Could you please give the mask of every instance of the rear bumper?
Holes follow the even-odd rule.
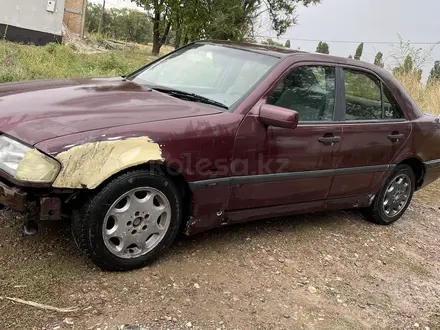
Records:
[[[435,181],[440,178],[440,159],[436,159],[430,161],[424,162],[425,169],[425,173],[422,187],[423,187]]]
[[[0,204],[5,206],[15,211],[22,212],[26,212],[26,193],[15,187],[10,187],[4,183],[0,181]]]

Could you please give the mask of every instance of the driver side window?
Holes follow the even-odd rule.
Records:
[[[268,103],[277,106],[297,111],[299,115],[299,122],[316,121],[332,121],[335,104],[335,68],[326,66],[303,66],[296,68],[283,79],[274,90],[268,99]]]

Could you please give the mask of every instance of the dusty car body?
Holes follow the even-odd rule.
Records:
[[[351,208],[361,208],[375,212],[380,205],[390,203],[382,208],[381,217],[372,220],[384,224],[392,223],[400,217],[408,206],[414,191],[436,180],[440,175],[440,126],[438,118],[423,113],[388,72],[375,66],[355,60],[316,54],[310,54],[265,46],[222,42],[204,41],[191,44],[152,63],[127,77],[33,81],[0,85],[0,130],[2,135],[28,148],[14,175],[0,169],[0,204],[42,220],[60,220],[63,213],[75,212],[97,196],[105,193],[118,177],[137,171],[154,173],[169,180],[148,190],[163,200],[168,219],[158,239],[166,236],[172,226],[190,235],[217,227],[251,220],[304,212]],[[192,47],[209,47],[208,59],[222,50],[257,55],[259,63],[268,59],[267,70],[240,95],[224,93],[229,104],[225,107],[220,104],[222,85],[198,86],[197,90],[216,97],[215,102],[207,103],[190,95],[182,95],[137,81],[137,77],[150,67],[171,60]],[[76,233],[84,239],[82,248],[96,264],[106,269],[121,270],[140,267],[173,241],[175,234],[156,252],[137,247],[136,239],[147,239],[145,235],[139,238],[138,226],[148,227],[148,209],[142,219],[132,214],[129,228],[117,237],[134,234],[128,253],[122,238],[107,242],[93,234],[93,228],[105,226],[99,221],[90,228],[85,224],[89,211],[76,215],[76,221],[82,224]],[[358,97],[361,89],[347,85],[350,78],[356,86],[363,78],[374,96]],[[176,206],[168,193],[160,189],[161,184],[176,186]],[[376,118],[355,119],[357,110],[363,107]],[[302,78],[293,83],[285,77],[300,75],[298,68],[304,68]],[[282,106],[296,101],[301,111]],[[394,183],[390,181],[396,169],[403,171]],[[118,230],[116,217],[106,231]],[[114,202],[110,199],[100,203],[109,209]],[[314,104],[318,104],[320,115],[314,115]],[[19,146],[5,148],[5,153]],[[101,262],[103,255],[109,260]]]

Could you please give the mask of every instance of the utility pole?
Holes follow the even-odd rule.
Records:
[[[83,0],[82,13],[81,20],[80,37],[82,40],[84,37],[84,33],[85,19],[87,8],[87,0]]]
[[[103,0],[103,3],[101,15],[98,28],[98,35],[101,35],[102,23],[103,25],[105,10],[105,4],[106,0]]]

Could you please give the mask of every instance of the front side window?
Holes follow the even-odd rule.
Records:
[[[344,69],[345,94],[346,98],[346,115],[345,120],[381,120],[398,119],[403,118],[400,108],[388,88],[382,84],[375,76],[365,72],[349,69]]]
[[[193,45],[185,47],[147,67],[131,79],[135,82],[152,88],[156,88],[160,91],[173,90],[171,95],[176,96],[183,95],[175,91],[195,94],[222,104],[228,108],[244,96],[279,62],[280,58],[244,50],[220,45],[208,44],[193,44]]]
[[[268,99],[268,103],[274,105],[297,111],[299,115],[299,122],[316,121],[332,121],[335,104],[335,68],[324,66],[302,66],[294,69],[278,84]]]

